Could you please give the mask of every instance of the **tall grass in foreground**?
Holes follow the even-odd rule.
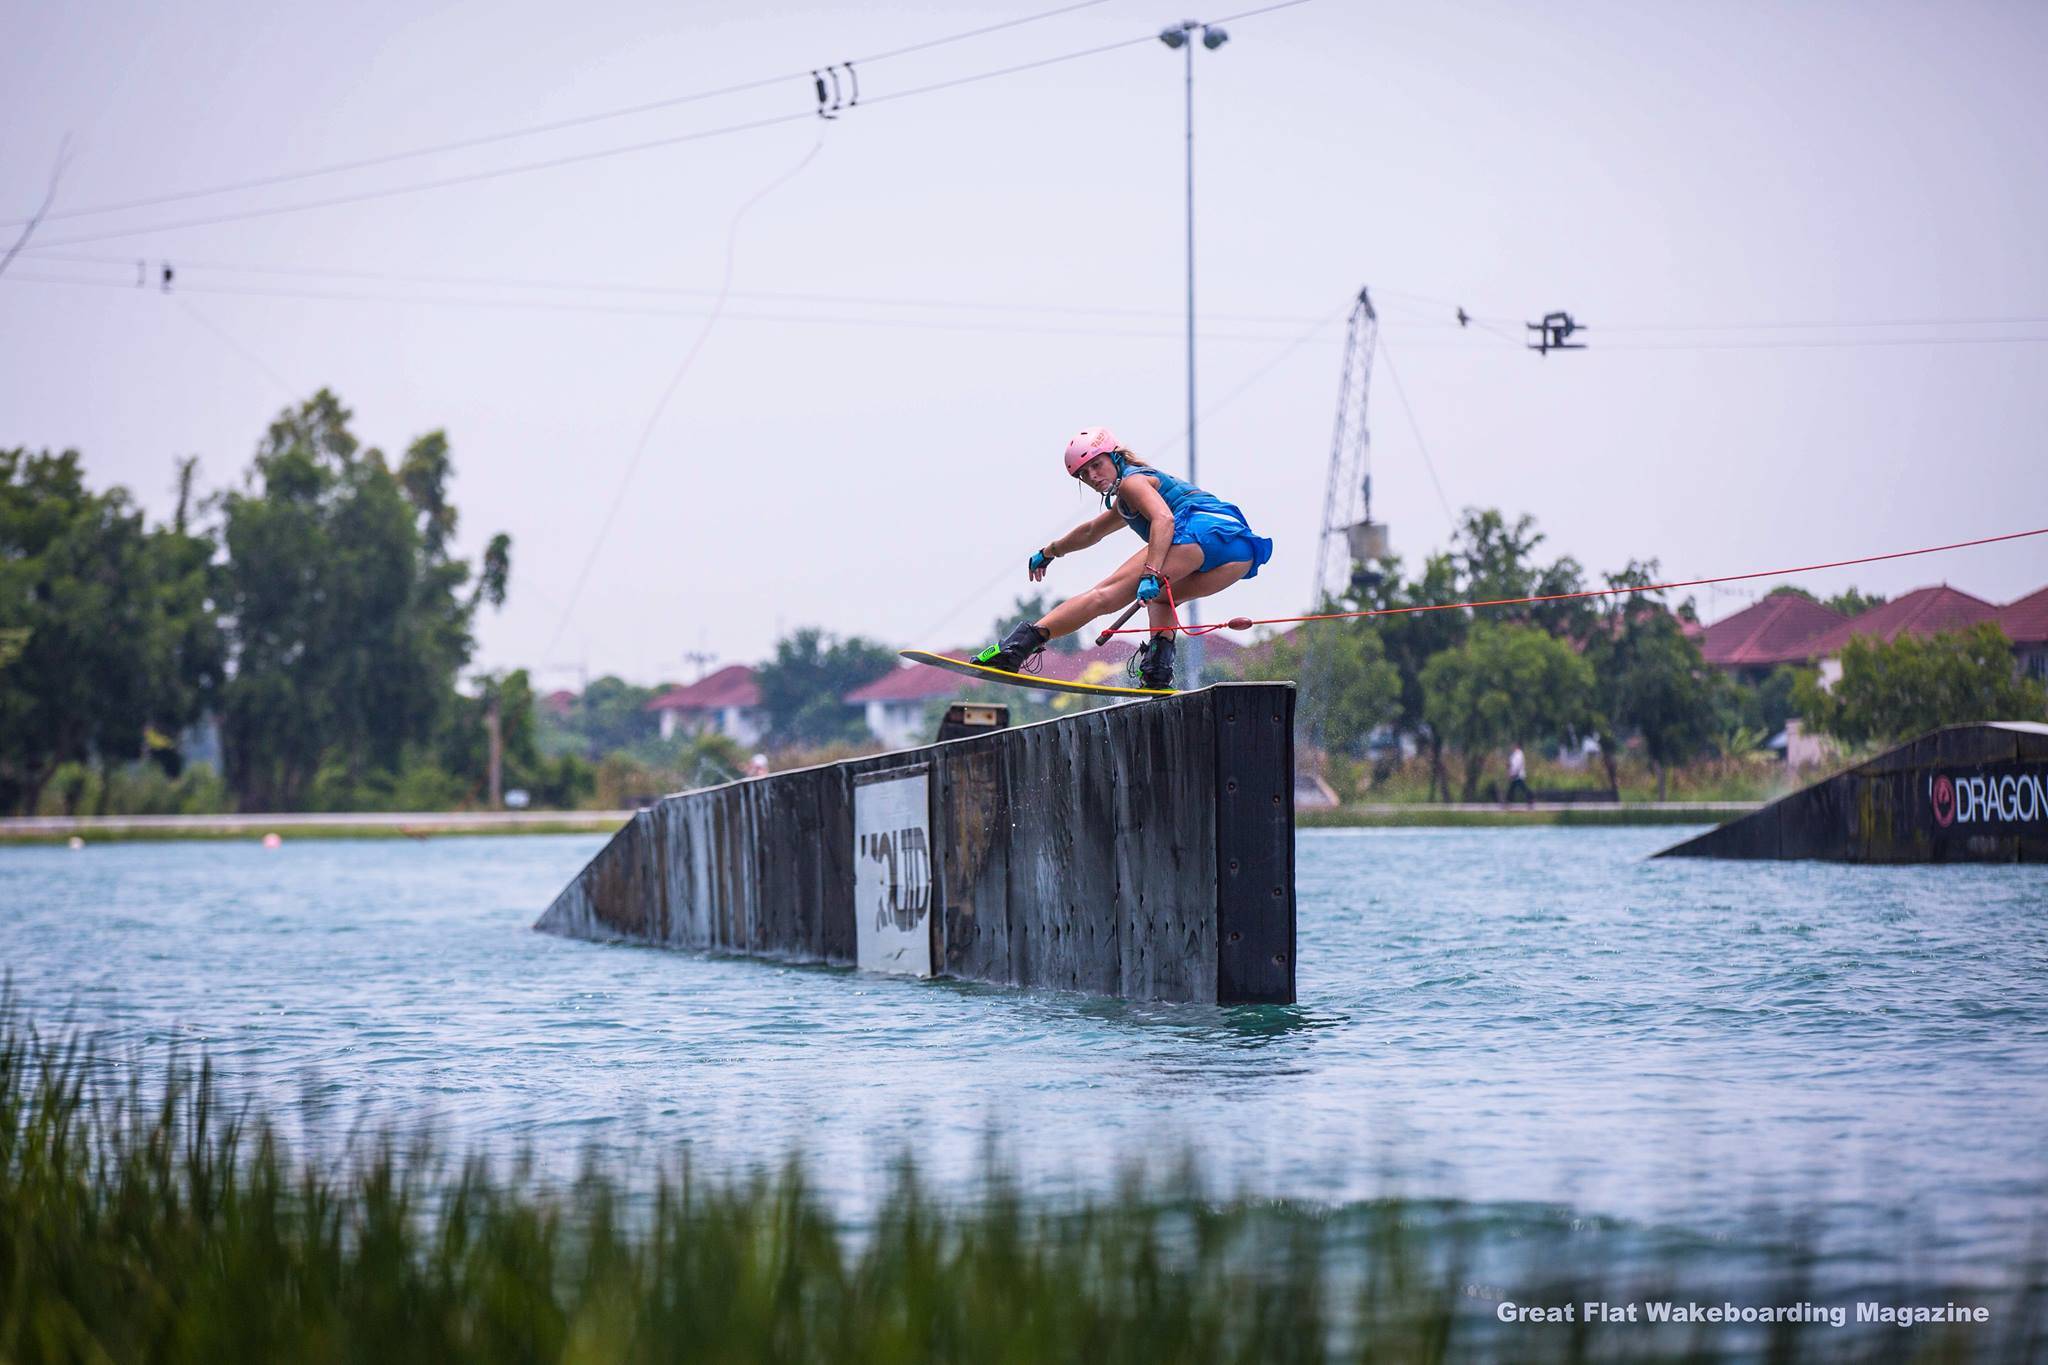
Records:
[[[226,1110],[207,1070],[169,1064],[158,1083],[116,1082],[79,1043],[43,1044],[0,1002],[0,1362],[573,1361],[1294,1361],[1850,1359],[1895,1360],[2039,1359],[2045,1344],[2038,1293],[1999,1293],[1989,1327],[1501,1327],[1475,1277],[1516,1285],[1515,1299],[1540,1305],[1657,1296],[1720,1303],[1716,1287],[1631,1282],[1560,1254],[1568,1224],[1521,1228],[1452,1204],[1383,1202],[1337,1211],[1242,1199],[1210,1201],[1186,1175],[1169,1188],[1137,1181],[1096,1202],[1033,1203],[998,1174],[973,1199],[942,1205],[905,1168],[869,1222],[842,1229],[793,1163],[777,1173],[708,1178],[684,1166],[641,1183],[592,1170],[563,1190],[439,1154],[430,1142],[379,1138],[336,1157],[294,1160],[262,1118]],[[1794,1250],[1773,1261],[1775,1302],[1804,1297],[1803,1258]]]

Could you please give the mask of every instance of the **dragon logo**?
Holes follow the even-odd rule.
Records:
[[[1938,775],[1932,782],[1931,795],[1936,823],[1945,829],[1953,823],[1955,815],[1955,794],[1951,779],[1945,775]]]

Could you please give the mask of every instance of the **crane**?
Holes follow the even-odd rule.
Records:
[[[1362,286],[1350,313],[1340,383],[1311,610],[1316,611],[1375,580],[1377,562],[1390,551],[1388,527],[1371,519],[1370,440],[1367,419],[1367,402],[1377,335],[1377,316],[1367,288]]]

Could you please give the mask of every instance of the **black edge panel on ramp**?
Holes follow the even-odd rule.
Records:
[[[1295,923],[1293,769],[1291,741],[1295,692],[1291,686],[1233,688],[1219,693],[1216,705],[1216,774],[1217,1000],[1221,1003],[1291,1004],[1295,1000]]]

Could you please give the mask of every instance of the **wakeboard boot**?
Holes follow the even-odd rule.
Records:
[[[1136,655],[1139,686],[1150,689],[1171,690],[1173,685],[1176,645],[1173,635],[1154,635],[1141,645]]]
[[[999,644],[988,647],[973,656],[973,662],[983,666],[1010,672],[1021,672],[1025,663],[1042,650],[1050,637],[1048,632],[1032,622],[1021,622],[1008,633]]]

